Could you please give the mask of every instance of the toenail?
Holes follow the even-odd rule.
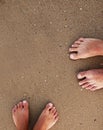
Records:
[[[26,99],[25,101],[24,99],[23,103],[27,103]]]
[[[72,55],[70,55],[70,58],[73,59],[75,57]]]
[[[77,77],[78,78],[80,79],[81,78],[81,74],[78,74]]]
[[[53,106],[53,104],[52,103],[48,103],[49,106]]]

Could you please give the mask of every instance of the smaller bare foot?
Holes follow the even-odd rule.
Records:
[[[56,109],[53,105],[52,103],[48,103],[43,111],[40,116],[36,124],[33,129],[34,130],[48,130],[49,129],[57,122],[58,118],[58,114]]]
[[[94,69],[92,70],[84,71],[79,73],[77,76],[78,79],[82,79],[81,80],[79,83],[79,85],[83,88],[88,89],[92,91],[93,91],[103,88],[103,69]]]
[[[29,115],[28,103],[25,99],[24,101],[20,102],[16,105],[15,106],[12,110],[12,115],[14,123],[17,128],[17,130],[28,130]]]
[[[78,40],[74,42],[74,45],[73,43],[71,48],[69,48],[70,55],[70,58],[74,60],[88,58],[88,57],[99,56],[103,56],[103,40],[90,38],[79,38]]]

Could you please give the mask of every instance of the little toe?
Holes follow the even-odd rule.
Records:
[[[69,48],[69,52],[77,52],[78,50],[78,48],[76,47],[71,47],[73,48]]]
[[[14,108],[16,107],[12,108],[12,113],[13,113],[17,110]]]
[[[12,114],[14,114],[18,108],[18,106],[16,104],[12,109]]]
[[[78,79],[82,79],[86,77],[86,71],[82,71],[84,72],[79,72],[77,76]]]
[[[91,86],[93,87],[89,90],[93,91],[97,90],[96,86]]]
[[[53,104],[52,103],[48,103],[46,106],[46,110],[50,110],[53,106]]]
[[[70,59],[74,60],[79,59],[78,54],[76,53],[71,53],[70,55]]]
[[[28,109],[28,105],[29,105],[27,101],[25,100],[21,103],[23,103],[23,107],[24,109]]]

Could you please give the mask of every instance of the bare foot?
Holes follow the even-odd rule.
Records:
[[[12,115],[15,126],[16,124],[17,130],[28,130],[28,126],[29,116],[28,103],[25,99],[23,102],[20,102],[16,105],[15,106],[12,110]]]
[[[93,91],[103,88],[103,69],[92,69],[94,70],[90,70],[81,72],[77,75],[78,79],[82,79],[81,80],[79,83],[79,85],[83,88],[88,89],[92,91]]]
[[[82,38],[78,39],[78,40],[74,42],[74,45],[73,43],[71,48],[69,48],[70,55],[70,58],[74,60],[79,59],[80,59],[96,56],[103,55],[103,40],[90,38]]]
[[[34,130],[48,130],[49,129],[57,122],[58,118],[58,114],[56,109],[53,105],[52,103],[48,103],[43,111],[40,116],[36,124],[33,129]]]

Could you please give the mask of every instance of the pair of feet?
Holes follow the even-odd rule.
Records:
[[[103,56],[103,40],[98,39],[86,38],[80,38],[76,41],[75,41],[69,49],[70,55],[70,59],[75,60],[79,59],[83,59],[96,56]],[[93,91],[103,88],[103,69],[95,69],[91,70],[85,71],[79,73],[77,76],[77,77],[80,81],[79,80],[79,85],[83,88],[88,89],[92,91]]]
[[[28,130],[29,128],[28,129],[29,121],[29,105],[27,101],[25,100],[21,102],[20,101],[17,105],[16,104],[12,110],[12,115],[14,123],[17,128],[17,130]],[[42,112],[40,116],[33,129],[34,130],[47,130],[51,128],[57,121],[59,117],[56,109],[52,103],[48,103]]]
[[[70,58],[74,60],[88,58],[88,57],[99,56],[103,56],[103,40],[87,38],[81,38],[74,42],[74,43],[70,49],[69,47],[70,57]],[[94,70],[90,70],[81,72],[77,75],[78,79],[80,79],[79,85],[83,87],[81,88],[85,88],[90,90],[93,91],[103,88],[103,69],[92,69]],[[48,103],[43,111],[40,116],[38,120],[33,129],[34,130],[47,130],[49,129],[57,122],[58,118],[58,114],[56,109],[53,105],[52,103]],[[17,128],[17,130],[28,130],[29,118],[29,106],[27,101],[22,101],[24,102],[19,102],[12,110],[12,114],[14,122]]]

